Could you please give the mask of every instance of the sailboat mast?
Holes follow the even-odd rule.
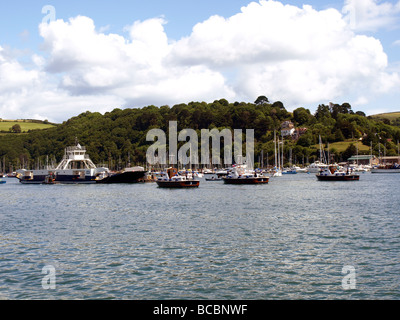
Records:
[[[277,167],[277,152],[276,137],[276,132],[274,129],[274,149],[275,153],[274,151],[275,155],[275,167]]]
[[[281,159],[282,165],[281,167],[283,171],[284,165],[284,145],[283,134],[282,136],[282,157]]]
[[[278,137],[278,169],[280,169],[281,162],[280,157],[280,141]]]

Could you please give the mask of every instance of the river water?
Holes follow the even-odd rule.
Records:
[[[366,173],[361,175],[360,181],[344,182],[318,182],[314,174],[301,174],[272,178],[268,185],[238,186],[202,180],[198,189],[182,190],[159,189],[155,184],[115,185],[21,185],[14,179],[6,179],[7,183],[0,186],[0,299],[127,299],[131,300],[200,299],[290,300],[299,299],[384,299],[399,300],[400,293],[400,175],[375,175]]]

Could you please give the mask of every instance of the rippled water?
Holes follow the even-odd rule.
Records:
[[[400,199],[399,195],[400,175],[381,175],[363,174],[359,182],[319,182],[314,175],[299,174],[271,179],[270,184],[259,186],[236,186],[202,180],[199,189],[183,190],[160,189],[154,184],[120,185],[19,185],[15,179],[7,179],[7,184],[0,186],[0,299],[270,299],[400,299]],[[56,273],[56,290],[46,290],[42,288],[43,266],[54,266]],[[356,271],[356,289],[343,290],[343,266],[353,266]]]

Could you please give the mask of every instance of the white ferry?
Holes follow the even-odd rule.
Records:
[[[109,168],[97,168],[86,153],[86,148],[78,144],[75,146],[66,148],[64,158],[55,169],[35,170],[29,170],[23,169],[17,171],[17,177],[21,183],[26,184],[58,183],[65,183],[82,184],[95,183],[102,177],[109,174]]]

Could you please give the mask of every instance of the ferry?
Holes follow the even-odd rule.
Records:
[[[65,154],[62,160],[55,169],[35,170],[25,170],[27,169],[18,170],[16,176],[21,184],[54,184],[58,183],[67,184],[90,184],[95,183],[102,177],[109,174],[109,168],[97,168],[86,153],[86,148],[77,143],[76,145],[65,149]]]

